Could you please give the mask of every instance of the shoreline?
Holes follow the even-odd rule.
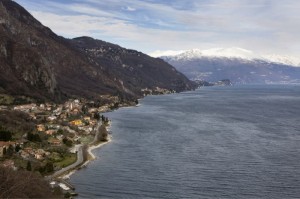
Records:
[[[100,144],[90,146],[87,148],[88,156],[89,156],[87,160],[83,162],[84,163],[80,166],[82,167],[86,166],[88,163],[96,159],[97,159],[97,155],[96,157],[92,152],[94,150],[100,148],[105,145],[111,142],[112,140],[112,136],[108,136],[108,137],[107,141],[103,142],[98,143]]]
[[[91,142],[87,145],[86,144],[87,148],[83,149],[83,146],[81,146],[81,150],[82,152],[81,156],[83,156],[83,152],[87,154],[87,158],[80,163],[71,167],[71,168],[64,172],[56,176],[52,176],[56,174],[55,173],[50,176],[49,176],[44,177],[52,182],[53,181],[61,182],[66,185],[70,188],[68,191],[70,194],[69,190],[75,190],[75,187],[68,182],[67,180],[77,171],[81,169],[86,167],[89,163],[90,162],[98,158],[94,155],[92,151],[105,145],[111,142],[112,140],[112,135],[108,133],[107,141],[95,143],[95,140]],[[114,111],[119,109],[122,108],[130,108],[139,107],[140,105],[139,101],[144,98],[140,98],[139,100],[138,98],[138,103],[134,105],[132,104],[128,104],[125,106],[119,106],[118,108],[112,109],[109,111]],[[108,132],[110,132],[111,121],[109,121],[109,125],[105,127]],[[95,135],[95,139],[97,137],[98,131]],[[101,126],[99,122],[98,124],[98,128]],[[73,195],[77,197],[78,194]]]
[[[66,173],[56,177],[55,178],[66,180],[70,178],[70,176],[80,169],[85,167],[92,161],[98,158],[94,155],[92,151],[96,149],[100,148],[105,145],[111,142],[112,140],[112,136],[108,136],[108,140],[104,142],[100,142],[99,144],[90,146],[86,149],[87,154],[88,152],[88,159],[83,161],[80,165],[76,166],[73,168],[67,171],[66,172]]]
[[[89,163],[97,158],[93,153],[92,151],[96,149],[100,148],[105,145],[111,142],[112,140],[112,136],[108,134],[107,141],[103,141],[97,142],[93,141],[86,145],[86,148],[82,146],[80,148],[78,152],[77,153],[77,160],[80,159],[82,159],[82,161],[73,163],[73,165],[69,165],[70,167],[65,171],[61,173],[60,174],[61,170],[56,171],[55,173],[50,176],[45,176],[45,178],[50,180],[51,181],[58,181],[65,180],[69,179],[71,175],[82,168],[86,167]],[[105,126],[106,130],[110,129],[109,128],[109,126]],[[98,135],[98,131],[95,135],[95,139]],[[87,157],[85,158],[84,159],[84,155],[85,153]],[[99,122],[98,128],[101,126]]]
[[[83,146],[80,147],[82,157],[84,153],[88,155],[87,156],[85,160],[84,158],[81,163],[77,163],[79,164],[73,163],[73,164],[77,164],[67,170],[56,176],[55,173],[50,176],[45,176],[45,178],[49,180],[51,182],[56,181],[65,184],[71,190],[75,190],[75,187],[68,182],[67,180],[77,171],[81,169],[86,167],[90,162],[98,158],[98,157],[94,155],[92,151],[101,147],[111,142],[112,142],[112,135],[108,133],[107,140],[108,141],[96,142],[95,141],[95,140],[98,135],[99,131],[95,134],[95,139],[88,144],[87,143],[87,148],[83,149]],[[116,109],[109,111],[113,111],[122,108],[128,108],[139,107],[140,105],[139,103],[134,105],[120,106]],[[109,125],[105,127],[108,132],[110,132],[111,121],[109,121]],[[101,125],[101,123],[98,123],[98,130]],[[140,100],[144,98],[141,98],[137,100]],[[58,172],[61,170],[57,171]]]

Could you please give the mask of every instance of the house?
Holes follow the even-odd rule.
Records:
[[[97,120],[91,120],[90,122],[90,126],[91,125],[93,126],[97,124]]]
[[[46,103],[45,106],[45,107],[47,111],[51,111],[52,109],[52,105],[50,103]]]
[[[43,160],[44,158],[43,154],[35,154],[35,159],[39,160]]]
[[[61,141],[63,140],[64,136],[65,135],[57,135],[56,138]]]
[[[63,114],[60,114],[59,118],[62,119],[67,119],[67,114],[65,113],[61,113]]]
[[[50,144],[54,146],[59,146],[63,143],[58,139],[52,139],[48,141],[49,143]]]
[[[37,125],[37,130],[40,132],[42,132],[46,130],[45,125],[41,124]]]
[[[54,124],[51,124],[47,125],[48,129],[52,129],[57,130],[60,128],[60,125]]]
[[[49,121],[53,121],[57,119],[57,117],[55,116],[50,116],[46,119]]]
[[[78,108],[74,108],[71,113],[73,115],[78,115],[80,111],[79,110]]]
[[[91,108],[87,111],[90,113],[97,113],[99,111],[95,108]]]
[[[19,105],[14,107],[14,108],[12,109],[17,110],[25,112],[28,112],[32,110],[35,110],[37,107],[37,105],[33,103],[34,104]]]
[[[48,135],[52,135],[58,132],[55,130],[51,130],[53,129],[49,130],[48,130],[44,132]]]
[[[31,119],[37,120],[35,119],[37,119],[34,113],[30,113],[29,115]]]
[[[87,116],[83,118],[85,121],[90,121],[91,119],[91,118]]]
[[[23,150],[22,149],[19,153],[22,158],[24,159],[28,159],[30,156],[31,155],[27,152]]]
[[[25,148],[22,150],[28,153],[31,154],[33,154],[34,153],[33,148],[29,147]]]
[[[78,126],[82,125],[82,121],[80,120],[74,120],[70,122],[71,125]]]
[[[34,155],[37,160],[43,160],[45,158],[46,154],[46,152],[42,149],[38,149],[36,150]]]
[[[8,110],[8,107],[6,106],[2,106],[4,105],[0,106],[0,110]]]
[[[40,104],[39,109],[41,110],[45,110],[45,104]]]

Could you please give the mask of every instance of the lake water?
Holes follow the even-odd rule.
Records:
[[[226,198],[230,199],[241,198],[300,198],[300,86],[282,86],[252,86],[210,87],[202,88],[196,91],[164,96],[150,96],[140,101],[140,107],[123,108],[105,115],[113,121],[111,128],[113,138],[112,142],[94,152],[99,158],[89,164],[87,168],[83,169],[71,176],[70,182],[75,185],[80,198],[203,198]]]

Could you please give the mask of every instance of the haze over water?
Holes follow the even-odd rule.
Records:
[[[132,108],[125,108],[106,114],[112,121],[113,141],[94,152],[98,159],[90,163],[87,168],[73,174],[70,180],[82,198],[228,198],[300,198],[300,86],[287,85],[273,86],[252,86],[210,87],[202,88],[196,91],[164,96],[150,96],[140,101],[141,106]]]

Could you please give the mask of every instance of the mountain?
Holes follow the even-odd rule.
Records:
[[[124,91],[130,94],[139,93],[144,88],[153,88],[158,87],[181,91],[192,88],[193,84],[184,76],[180,73],[172,66],[160,59],[155,59],[138,51],[125,49],[117,45],[98,40],[88,37],[81,37],[70,40],[70,42],[74,48],[78,50],[78,52],[85,55],[89,61],[90,64],[94,64],[102,69],[105,74],[115,77],[115,81],[117,81],[121,84]]]
[[[110,95],[117,96],[124,99],[134,99],[142,96],[141,90],[145,88],[153,89],[157,87],[181,91],[194,88],[194,84],[172,66],[160,59],[153,58],[140,52],[129,50],[113,44],[87,37],[83,37],[72,39],[67,39],[57,35],[48,28],[44,26],[22,7],[15,2],[10,0],[0,0],[0,93],[16,96],[27,96],[35,100],[49,100],[60,101],[72,97],[81,97],[93,99],[99,98],[100,95]]]
[[[189,78],[193,80],[202,80],[211,82],[215,82],[224,79],[230,79],[233,84],[242,84],[257,83],[261,84],[278,83],[300,83],[300,63],[299,59],[292,57],[274,55],[262,56],[257,55],[251,51],[240,48],[229,48],[225,49],[219,48],[204,50],[195,49],[186,51],[176,55],[166,56],[160,57],[175,67]]]

